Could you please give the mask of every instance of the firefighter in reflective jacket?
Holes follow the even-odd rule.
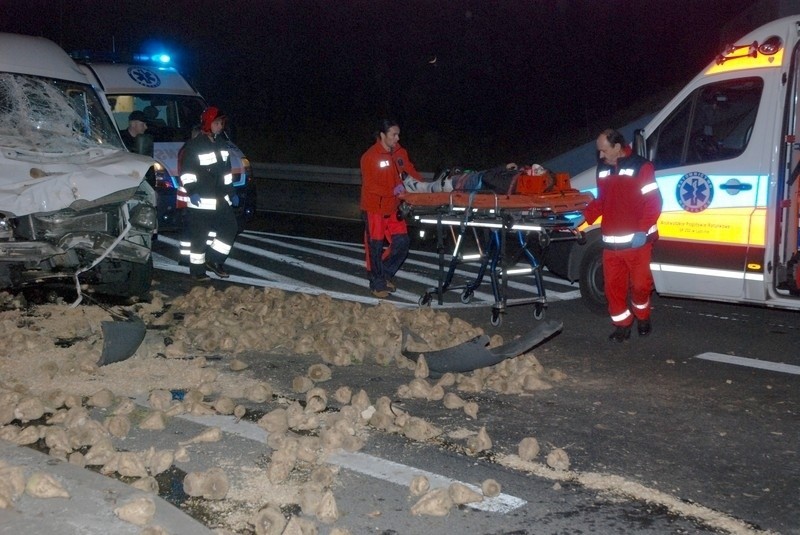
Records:
[[[656,224],[662,208],[662,200],[655,178],[653,164],[646,159],[632,153],[621,133],[611,128],[602,132],[597,139],[597,148],[600,160],[597,167],[597,197],[587,206],[584,215],[589,225],[602,216],[601,227],[603,246],[603,268],[604,288],[608,303],[608,310],[615,328],[608,339],[621,343],[629,338],[635,317],[639,336],[647,336],[651,331],[651,310],[650,297],[653,287],[653,281],[650,266],[652,247],[658,236]],[[630,288],[630,298],[631,310],[628,305],[628,294]]]
[[[189,259],[191,277],[196,280],[207,279],[206,270],[210,270],[222,279],[229,276],[222,267],[231,250],[237,231],[237,222],[231,206],[238,204],[238,198],[234,192],[230,160],[226,140],[220,135],[224,128],[225,116],[218,108],[211,106],[201,114],[201,133],[186,143],[183,149],[181,180],[188,194],[189,199],[188,208],[192,210],[189,223],[191,243]]]

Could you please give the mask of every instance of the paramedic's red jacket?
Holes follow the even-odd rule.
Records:
[[[360,207],[363,211],[388,215],[396,214],[400,200],[393,194],[396,186],[402,184],[401,173],[404,172],[418,180],[422,180],[421,176],[408,157],[407,151],[397,143],[392,152],[387,151],[379,140],[362,155],[360,165],[362,177],[362,183]]]
[[[658,236],[656,224],[661,212],[662,200],[655,178],[653,164],[645,158],[631,154],[631,149],[627,146],[625,155],[613,166],[601,162],[597,168],[597,181],[598,193],[597,198],[590,202],[584,212],[587,223],[591,224],[602,215],[601,229],[604,246],[611,249],[621,249],[630,248],[634,232],[646,232],[648,242],[654,242]]]

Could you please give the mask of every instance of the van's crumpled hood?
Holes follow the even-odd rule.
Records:
[[[57,161],[49,163],[39,155],[32,157],[30,153],[3,148],[0,152],[0,211],[13,218],[39,212],[50,212],[67,208],[78,199],[92,201],[122,190],[138,188],[153,162],[151,158],[120,150],[104,149],[91,149],[68,156],[58,155]]]

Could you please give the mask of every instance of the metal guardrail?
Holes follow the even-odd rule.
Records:
[[[253,174],[255,178],[332,184],[357,186],[361,184],[361,178],[360,169],[356,169],[299,164],[259,163],[251,163]],[[433,173],[422,172],[422,176],[427,179],[433,179]]]

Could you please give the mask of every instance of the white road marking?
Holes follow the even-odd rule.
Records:
[[[363,245],[339,241],[298,236],[289,236],[281,234],[257,231],[246,231],[242,234],[251,235],[262,235],[277,238],[283,240],[304,241],[363,254]],[[573,283],[557,276],[549,275],[545,272],[543,276],[543,280],[557,285],[568,287],[574,287]],[[434,252],[415,250],[411,250],[410,254],[433,259],[438,262],[438,253]],[[449,253],[445,253],[445,259],[449,258]],[[575,292],[568,292],[564,295],[569,295]],[[529,264],[524,263],[520,266],[526,266]],[[520,284],[523,289],[525,285]],[[554,293],[560,295],[559,291]],[[426,262],[425,266],[430,266]],[[285,243],[285,241],[281,241],[280,243]],[[508,281],[512,283],[515,281]]]
[[[374,304],[381,301],[373,297],[347,293],[327,291],[300,281],[229,257],[225,264],[236,269],[253,275],[257,278],[232,275],[227,281],[262,287],[271,287],[314,295],[327,294],[336,298],[368,304]],[[241,237],[330,259],[352,265],[363,266],[362,261],[346,256],[268,238],[261,236],[273,236],[335,247],[355,252],[362,252],[362,246],[341,242],[300,237],[293,237],[257,232],[244,232]],[[366,286],[365,278],[330,269],[286,255],[245,244],[240,241],[234,243],[234,248],[251,254],[280,262],[359,286]],[[456,303],[444,303],[439,306],[436,291],[439,281],[402,270],[398,277],[420,283],[428,287],[431,294],[431,304],[440,309],[456,309],[476,307],[495,302],[494,296],[485,292],[475,291],[470,304]],[[400,289],[392,295],[391,301],[400,307],[417,306],[421,297],[417,294]],[[188,269],[161,255],[154,254],[154,266],[162,270],[188,273]],[[547,291],[547,301],[562,301],[580,298],[580,290],[568,292]],[[508,280],[509,287],[524,290],[532,290],[532,285]],[[179,244],[178,240],[160,234],[159,241],[176,248]],[[430,263],[409,258],[405,263],[431,269]],[[506,306],[526,302],[525,298],[506,300]],[[436,253],[414,251],[416,255],[438,258]],[[463,285],[450,287],[450,290],[463,288]],[[545,281],[551,278],[543,277]]]
[[[228,258],[226,264],[237,269],[265,279],[288,285],[295,285],[305,287],[309,286],[300,281],[266,270],[232,258]],[[177,248],[179,247],[179,242],[171,238],[159,235],[159,241],[168,244]],[[188,268],[184,268],[188,274]],[[177,261],[172,263],[177,265]]]
[[[427,478],[432,488],[447,487],[456,481],[481,494],[481,490],[478,486],[464,482],[364,453],[339,451],[328,456],[325,461],[348,470],[402,486],[409,486],[414,476],[423,475]],[[196,416],[192,415],[179,415],[180,418],[202,425],[218,427],[221,431],[266,444],[268,433],[256,424],[230,416],[219,415]],[[508,513],[527,504],[526,500],[502,493],[495,497],[485,499],[478,503],[466,504],[471,508],[487,512]],[[143,398],[135,400],[140,404],[147,406],[147,401]]]
[[[289,244],[286,240],[286,236],[265,233],[247,232],[246,237],[257,241],[295,250],[353,265],[362,266],[363,262],[350,257],[321,251],[317,248],[312,248]],[[363,247],[343,242],[296,237],[288,237],[294,240],[307,241],[313,243],[346,250],[350,252],[363,252]],[[425,261],[417,260],[412,256],[420,256],[434,259],[438,264],[438,254],[421,251],[412,251],[404,265],[411,265],[434,270],[439,266]],[[398,278],[417,282],[434,290],[438,287],[438,280],[433,278],[420,276],[402,269],[398,274]],[[580,297],[580,291],[559,292],[551,290],[546,292],[547,299],[551,301],[561,301],[572,300]],[[523,283],[510,278],[508,282],[508,287],[529,292],[533,286],[532,282],[528,283]],[[495,299],[493,295],[476,290],[473,294],[473,299],[494,303]],[[571,285],[566,281],[552,277],[542,276],[543,281],[556,282],[562,285]],[[277,240],[257,236],[259,234],[278,237],[285,239]],[[477,270],[477,266],[473,263],[464,265]],[[484,278],[484,282],[489,282],[489,276],[488,271]],[[418,296],[412,294],[411,301],[417,300]],[[525,263],[519,266],[529,267],[529,264]],[[234,249],[240,244],[235,243]],[[444,256],[449,259],[449,254]],[[457,287],[463,288],[463,284]],[[462,278],[464,268],[462,267]]]
[[[448,487],[455,482],[461,483],[481,495],[480,487],[426,471],[363,453],[340,451],[329,456],[328,462],[335,464],[347,469],[402,486],[409,486],[413,478],[418,475],[422,475],[427,478],[432,488]],[[466,504],[471,508],[489,512],[508,513],[528,503],[520,498],[502,493],[495,497],[485,498],[482,502]]]
[[[800,366],[748,358],[732,355],[721,354],[712,352],[707,352],[701,354],[695,355],[695,358],[754,368],[791,374],[800,375]]]
[[[311,254],[364,268],[364,261],[349,257],[326,252],[318,249],[305,247],[263,237],[253,236],[252,234],[245,237],[255,241]],[[359,277],[347,274],[340,271],[326,268],[310,263],[292,259],[295,264],[300,268],[354,284],[365,286],[367,282],[366,277]],[[263,249],[242,244],[241,240],[234,243],[234,248],[243,250],[251,254],[269,257],[269,253]],[[399,289],[392,295],[417,304],[420,295]],[[404,273],[404,278],[416,280],[424,284],[428,284],[430,280]],[[293,258],[285,255],[277,255],[287,258]]]

